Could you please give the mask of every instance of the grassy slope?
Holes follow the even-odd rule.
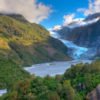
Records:
[[[2,42],[0,46],[1,49],[0,50],[2,54],[2,48],[3,50],[3,54],[5,49],[7,51],[5,55],[6,57],[7,58],[12,59],[16,62],[23,65],[30,65],[34,63],[38,63],[43,62],[57,60],[67,60],[70,58],[65,55],[66,51],[67,53],[67,48],[59,41],[54,39],[49,36],[49,32],[47,31],[42,27],[36,24],[31,24],[27,22],[22,22],[11,17],[5,16],[0,16],[0,40],[2,40]],[[62,49],[58,49],[58,47],[60,48]],[[3,47],[4,46],[6,47]]]
[[[12,85],[13,84],[20,80],[22,80],[26,78],[30,77],[28,73],[23,70],[22,69],[21,67],[17,65],[13,62],[10,60],[0,59],[0,88],[6,88],[4,87],[8,88],[6,87],[11,87]]]
[[[36,24],[31,24],[26,21],[24,21],[23,17],[17,18],[16,16],[16,19],[8,16],[2,15],[0,15],[0,88],[9,87],[7,86],[12,84],[12,83],[25,78],[29,77],[29,75],[25,72],[22,70],[21,66],[28,66],[34,64],[32,63],[37,63],[49,61],[58,60],[66,60],[70,58],[65,55],[67,48],[60,42],[50,37],[48,31],[47,31],[42,27]],[[18,20],[21,19],[21,21]]]

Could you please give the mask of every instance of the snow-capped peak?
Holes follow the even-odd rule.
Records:
[[[99,19],[100,21],[100,17],[93,19],[88,21],[80,20],[75,23],[68,25],[69,28],[73,28],[85,26],[90,25],[97,22]]]

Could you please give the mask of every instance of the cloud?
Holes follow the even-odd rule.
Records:
[[[76,18],[75,19],[76,15],[75,13],[71,13],[73,14],[65,15],[64,15],[63,19],[64,17],[63,26],[66,26],[74,22],[82,21],[84,18]]]
[[[63,24],[61,25],[55,25],[52,29],[52,30],[57,31],[61,29],[62,29],[63,26],[67,26],[68,24],[72,23],[75,17],[75,14],[67,14],[69,15],[64,15],[63,18]]]
[[[76,14],[72,13],[73,14],[64,15],[63,18],[64,19],[62,25],[55,25],[52,29],[52,30],[57,31],[62,29],[63,27],[68,26],[72,23],[73,23],[74,23],[75,26],[76,25],[82,22],[84,19],[85,18],[75,18],[76,16]],[[78,23],[76,24],[74,22]]]
[[[84,8],[80,8],[76,10],[79,12],[84,12],[85,17],[86,16],[90,14],[99,13],[100,13],[100,0],[89,0],[89,4],[88,9]]]
[[[94,8],[95,12],[100,12],[100,0],[95,0],[94,4]]]
[[[61,29],[62,28],[61,25],[57,25],[55,26],[54,26],[53,30],[56,31]]]
[[[51,12],[51,8],[47,6],[42,3],[37,3],[37,0],[0,0],[0,13],[14,13],[23,15],[27,20],[31,22],[35,22],[38,23],[47,18],[48,18],[48,17]]]
[[[84,19],[85,18],[76,18],[76,16],[77,12],[81,12],[82,13],[86,16],[91,15],[89,14],[100,13],[100,0],[89,0],[88,8],[87,9],[85,8],[81,8],[77,9],[76,13],[68,14],[69,15],[64,15],[63,17],[64,21],[63,19],[63,24],[62,25],[58,25],[54,26],[53,30],[54,28],[54,30],[58,30],[62,28],[63,26],[67,26],[72,23],[75,22],[79,24],[81,24]],[[77,25],[77,24],[76,23],[76,25]]]
[[[71,23],[71,21],[72,23],[75,17],[75,14],[70,14],[68,15],[64,15],[63,19],[64,18],[63,26],[64,25],[65,26]]]

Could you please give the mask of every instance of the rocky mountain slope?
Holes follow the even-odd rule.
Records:
[[[8,15],[0,14],[0,88],[8,87],[10,86],[17,81],[30,77],[28,73],[24,71],[23,72],[22,66],[29,66],[35,63],[41,63],[51,61],[65,60],[69,60],[71,58],[66,55],[67,49],[60,41],[51,37],[50,37],[49,33],[46,29],[41,26],[34,23],[30,23],[25,20],[23,16],[19,15]]]
[[[100,56],[100,14],[99,13],[92,15],[88,16],[85,20],[79,21],[75,23],[72,23],[67,26],[63,26],[60,30],[56,31],[56,32],[60,34],[61,37],[68,40],[73,42],[78,45],[83,47],[92,48],[92,51],[96,51],[96,54],[94,55]]]
[[[69,59],[66,55],[67,49],[61,42],[49,36],[49,32],[41,26],[34,23],[32,23],[32,24],[28,22],[20,15],[2,15],[1,13],[0,18],[0,56],[1,56],[6,59],[13,59],[14,62],[24,65],[30,65],[34,63],[39,63],[48,61],[59,60],[64,60]]]

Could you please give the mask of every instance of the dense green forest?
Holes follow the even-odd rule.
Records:
[[[29,74],[22,69],[21,66],[19,66],[15,63],[10,60],[1,59],[0,57],[0,89],[9,87],[10,86],[16,82],[20,80],[22,80],[26,78],[30,77]]]
[[[4,95],[1,99],[6,100],[82,100],[86,99],[86,95],[90,92],[99,84],[100,84],[100,60],[96,61],[91,64],[78,64],[74,66],[73,66],[69,69],[62,75],[57,75],[54,77],[47,76],[44,78],[36,77],[33,75],[29,78],[25,79],[14,84],[12,87],[8,88],[8,94]]]

